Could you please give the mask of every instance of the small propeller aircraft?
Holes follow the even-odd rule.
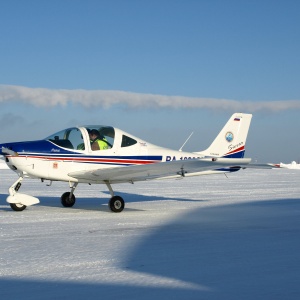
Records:
[[[176,178],[238,171],[242,168],[249,167],[251,159],[244,158],[245,146],[252,115],[243,113],[234,113],[212,143],[206,150],[199,152],[191,152],[176,151],[151,144],[112,126],[92,125],[69,128],[53,134],[42,140],[6,143],[0,144],[0,155],[4,156],[5,161],[9,168],[17,173],[19,177],[9,189],[7,200],[13,210],[22,211],[28,206],[39,203],[39,199],[30,195],[19,193],[20,186],[24,178],[37,178],[42,180],[56,181],[69,182],[70,192],[65,192],[61,197],[61,202],[64,207],[72,207],[76,201],[74,191],[79,183],[98,184],[105,184],[111,195],[108,205],[112,212],[120,212],[124,209],[125,203],[122,197],[114,194],[111,184],[120,183],[131,183],[155,179]],[[265,165],[261,167],[269,167]]]

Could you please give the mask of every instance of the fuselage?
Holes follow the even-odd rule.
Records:
[[[50,180],[78,182],[78,179],[72,177],[67,174],[78,171],[103,169],[104,173],[106,168],[111,168],[123,166],[151,164],[161,162],[166,162],[176,160],[180,160],[195,159],[203,157],[200,152],[195,153],[176,151],[170,149],[157,146],[140,139],[119,129],[107,126],[94,125],[92,126],[86,126],[69,128],[54,134],[42,140],[0,144],[0,154],[4,155],[7,165],[13,170],[26,176]],[[91,142],[89,132],[96,128],[101,134],[101,136],[109,146],[104,150],[92,150]]]

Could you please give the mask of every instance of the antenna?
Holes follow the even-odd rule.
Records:
[[[195,132],[192,132],[188,138],[186,140],[179,150],[181,153],[182,151],[182,150],[185,145],[193,134]]]

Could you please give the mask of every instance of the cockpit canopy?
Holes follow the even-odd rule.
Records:
[[[109,126],[93,125],[89,125],[89,126],[69,128],[58,132],[44,139],[50,141],[58,146],[62,147],[81,151],[86,150],[107,150],[113,148],[115,136],[115,132],[114,128]],[[97,148],[92,144],[96,145],[97,143]]]

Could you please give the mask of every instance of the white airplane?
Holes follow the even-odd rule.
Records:
[[[125,205],[123,198],[114,194],[111,184],[120,183],[131,183],[154,179],[176,178],[211,174],[233,172],[245,167],[274,167],[268,164],[260,165],[249,165],[251,159],[244,157],[246,140],[252,116],[252,114],[234,113],[212,143],[206,150],[199,152],[190,152],[176,151],[151,144],[114,127],[95,125],[69,128],[56,133],[42,140],[8,143],[0,144],[0,155],[3,155],[9,168],[17,173],[19,178],[9,189],[7,200],[13,210],[22,211],[28,206],[39,203],[38,198],[18,192],[24,178],[38,178],[42,181],[49,180],[51,185],[52,181],[62,181],[69,182],[70,190],[61,196],[61,204],[66,207],[72,207],[75,203],[74,191],[79,183],[98,184],[105,184],[110,192],[109,208],[114,212],[121,212]]]
[[[300,164],[295,161],[293,161],[289,164],[281,163],[275,166],[281,167],[279,168],[293,169],[300,170]]]

